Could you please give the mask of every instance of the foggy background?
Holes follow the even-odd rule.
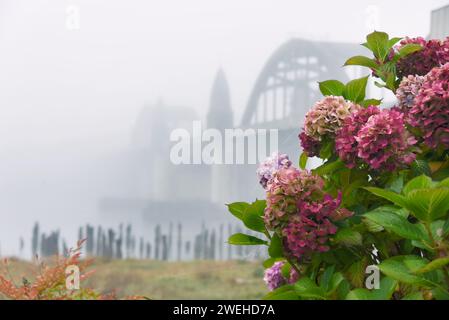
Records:
[[[87,223],[113,225],[118,221],[133,221],[136,216],[124,216],[113,219],[99,213],[99,199],[120,193],[120,181],[127,171],[117,177],[117,158],[128,149],[143,107],[162,101],[168,105],[192,108],[199,120],[204,120],[208,109],[212,83],[219,67],[225,71],[229,85],[235,125],[239,123],[254,83],[264,64],[273,51],[290,38],[301,38],[311,40],[360,43],[373,28],[387,32],[392,36],[428,36],[430,24],[430,11],[446,4],[447,0],[372,1],[356,0],[335,1],[237,0],[218,1],[204,0],[179,1],[107,0],[0,0],[0,251],[2,255],[18,254],[20,235],[26,241],[24,256],[30,257],[29,242],[33,223],[38,220],[45,231],[60,228],[65,238],[74,242],[79,224]],[[79,10],[79,28],[71,28],[69,19],[72,8]],[[181,209],[173,221],[186,220]],[[169,144],[168,135],[159,138]],[[173,194],[173,201],[177,202],[177,194]]]

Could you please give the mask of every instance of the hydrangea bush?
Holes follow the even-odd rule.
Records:
[[[347,60],[345,64],[370,68],[370,76],[353,80],[345,84],[336,80],[329,80],[318,83],[324,98],[314,105],[306,115],[303,128],[299,131],[299,146],[303,151],[296,168],[287,155],[276,153],[262,163],[257,171],[260,183],[266,193],[266,200],[257,200],[253,203],[237,202],[228,205],[229,211],[249,229],[260,233],[259,237],[238,233],[229,238],[229,244],[266,246],[269,257],[263,264],[266,270],[264,278],[269,292],[265,299],[449,299],[449,39],[437,40],[391,38],[384,32],[372,32],[363,45],[371,51],[372,57],[356,56]],[[366,87],[371,75],[377,86],[391,90],[396,95],[397,101],[391,109],[382,105],[382,100],[366,97]],[[319,157],[324,163],[311,171],[306,169],[309,157]],[[370,270],[379,271],[379,284],[373,276],[367,286]]]

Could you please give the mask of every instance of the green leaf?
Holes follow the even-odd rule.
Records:
[[[346,246],[358,246],[362,244],[362,236],[359,232],[355,231],[350,228],[340,228],[334,237],[334,241],[339,244],[342,244]]]
[[[295,283],[294,287],[296,294],[297,294],[301,297],[307,299],[314,299],[325,300],[326,298],[326,294],[322,288],[318,287],[316,283],[309,278],[308,277],[304,277],[299,280],[299,281]]]
[[[423,160],[416,160],[412,163],[411,167],[415,175],[419,175],[423,174],[429,176],[431,175],[431,171],[429,166],[427,162]]]
[[[379,287],[379,289],[372,290],[371,293],[372,300],[390,300],[391,297],[395,291],[396,288],[398,283],[397,281],[388,277],[384,277],[380,282]]]
[[[382,99],[378,100],[380,99],[368,99],[363,101],[359,104],[364,107],[373,106],[377,106],[381,104],[382,103]]]
[[[415,274],[420,274],[430,272],[434,270],[440,269],[446,265],[449,264],[449,257],[445,257],[443,258],[439,258],[432,261],[426,265],[415,272]]]
[[[446,187],[449,188],[449,177],[439,182],[436,186],[436,188],[442,188]]]
[[[444,217],[449,209],[449,188],[436,188],[432,189],[416,189],[410,192],[407,196],[407,207],[415,217],[423,221],[430,222],[442,217]]]
[[[425,175],[421,175],[409,181],[405,186],[402,191],[404,195],[407,195],[412,191],[416,189],[430,188],[432,185],[432,179],[429,177]]]
[[[417,44],[410,43],[403,46],[399,49],[398,54],[397,53],[399,59],[406,57],[408,55],[418,51],[420,51],[424,48],[421,45]]]
[[[346,297],[346,300],[371,300],[371,296],[370,291],[366,289],[359,288],[351,291],[350,291]]]
[[[345,62],[344,66],[353,65],[362,66],[367,67],[371,69],[375,69],[379,66],[378,65],[374,60],[364,56],[355,56],[350,58]]]
[[[325,270],[321,276],[319,283],[320,286],[324,291],[325,292],[329,291],[332,278],[334,274],[335,270],[335,266],[332,265]]]
[[[320,155],[319,153],[321,159],[329,159],[332,155],[332,154],[334,147],[334,142],[332,141],[326,141],[320,151]]]
[[[403,297],[402,300],[424,300],[423,293],[421,292],[412,292],[414,293],[410,293]]]
[[[365,217],[373,222],[382,226],[387,230],[396,234],[404,238],[414,240],[419,240],[423,239],[426,235],[423,229],[417,225],[412,223],[408,222],[408,220],[396,213],[390,208],[386,207],[381,207],[376,209],[365,214],[364,217]]]
[[[229,244],[234,245],[268,245],[267,241],[258,238],[253,236],[240,233],[237,233],[229,237],[228,242]]]
[[[236,203],[227,204],[228,209],[231,214],[232,214],[237,218],[241,220],[245,211],[250,205],[249,203],[243,202],[234,202]]]
[[[283,251],[283,247],[281,238],[276,234],[274,234],[271,240],[268,250],[270,257],[275,258],[279,258],[284,256]]]
[[[260,216],[264,216],[264,211],[266,207],[266,200],[257,200],[253,202],[247,209],[248,210],[252,213],[256,214]]]
[[[368,76],[353,80],[347,83],[345,87],[344,93],[344,97],[348,100],[358,103],[364,100],[365,99],[367,83],[369,76]]]
[[[303,152],[300,157],[299,160],[299,167],[304,170],[305,169],[307,164],[308,158],[307,154],[304,152]]]
[[[263,299],[264,300],[299,300],[298,296],[295,292],[294,286],[290,285],[287,285],[280,287],[267,294]]]
[[[401,195],[391,191],[379,188],[373,187],[365,187],[364,189],[378,196],[388,200],[399,206],[406,208],[407,206],[407,202],[405,197]]]
[[[389,41],[389,37],[387,33],[375,31],[367,36],[367,47],[373,52],[374,56],[382,61],[384,61],[389,52],[389,51],[391,47]]]
[[[325,163],[319,167],[311,171],[314,173],[314,174],[322,176],[323,175],[325,175],[337,170],[345,167],[345,164],[339,159],[334,161],[329,161]]]
[[[290,279],[290,275],[292,267],[290,263],[289,262],[285,262],[283,266],[281,268],[281,273],[283,277],[288,279],[289,277]]]
[[[264,215],[264,211],[266,206],[266,200],[257,200],[249,205],[244,212],[241,219],[245,226],[251,230],[263,233],[266,231],[264,222],[262,216]]]
[[[268,268],[269,268],[273,266],[275,262],[281,261],[285,260],[282,258],[269,258],[265,260],[262,265],[263,265],[263,267],[267,269]]]
[[[431,283],[421,276],[415,275],[414,273],[421,268],[426,265],[426,261],[419,257],[410,255],[408,256],[398,256],[388,259],[384,261],[379,265],[379,269],[387,276],[404,283],[414,285],[420,285],[428,287],[434,286]]]
[[[345,86],[343,83],[337,80],[326,80],[328,81],[319,82],[319,88],[321,92],[324,96],[331,96],[329,95],[338,96],[342,96]]]
[[[390,39],[388,43],[389,47],[391,48],[398,42],[403,38],[401,37],[394,37]]]

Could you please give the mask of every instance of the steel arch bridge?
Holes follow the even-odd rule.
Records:
[[[337,79],[344,82],[348,81],[348,75],[342,66],[344,62],[349,56],[361,53],[360,45],[356,44],[324,42],[319,42],[300,39],[292,39],[281,46],[270,57],[263,68],[256,81],[251,93],[241,122],[240,127],[276,128],[282,130],[298,127],[308,109],[320,96],[317,82],[329,79]]]

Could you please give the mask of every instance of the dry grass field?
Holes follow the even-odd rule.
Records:
[[[105,261],[98,260],[88,269],[96,272],[86,281],[81,284],[103,292],[108,292],[115,290],[118,296],[141,295],[153,299],[261,299],[267,291],[263,281],[263,269],[259,262],[232,261],[202,261],[180,262],[167,262],[147,260],[123,260]],[[18,284],[23,278],[32,279],[36,267],[28,262],[13,260],[9,262],[9,273]]]

